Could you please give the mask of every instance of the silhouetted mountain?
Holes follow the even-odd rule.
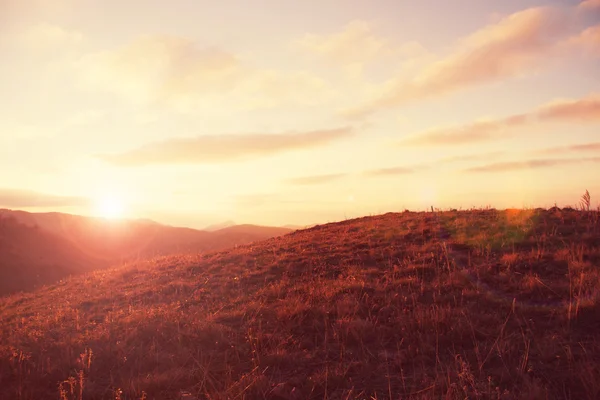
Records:
[[[28,226],[19,222],[14,218],[0,217],[0,295],[12,292],[29,289],[47,283],[56,281],[66,276],[86,272],[104,266],[105,261],[87,254],[74,244],[66,239],[38,227]]]
[[[229,220],[221,223],[210,225],[204,228],[202,229],[210,232],[215,231],[236,225],[237,224],[233,221]]]
[[[193,253],[224,249],[288,233],[291,230],[280,228],[259,227],[244,225],[227,228],[212,232],[162,225],[152,221],[136,220],[111,220],[58,213],[29,213],[21,211],[0,210],[0,218],[3,222],[0,232],[0,249],[5,249],[6,254],[0,252],[0,269],[3,275],[16,268],[24,274],[19,284],[0,284],[0,294],[29,288],[44,283],[49,283],[64,276],[103,267],[107,267],[129,261],[181,253]],[[27,270],[33,271],[30,275]]]

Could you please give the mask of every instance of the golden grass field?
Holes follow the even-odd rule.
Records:
[[[281,399],[600,399],[600,212],[555,208],[548,210],[482,210],[391,213],[323,225],[224,251],[159,258],[67,279],[34,292],[17,294],[0,299],[0,399]]]

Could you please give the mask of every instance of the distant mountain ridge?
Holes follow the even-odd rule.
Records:
[[[211,232],[233,227],[243,227],[241,226],[250,227],[255,227],[259,228],[263,226],[258,225],[244,224],[237,224],[233,221],[229,220],[224,222],[210,225],[202,229],[203,230]],[[268,227],[268,228],[292,230],[292,231],[309,228],[315,225],[300,225],[289,224],[279,227]]]
[[[226,228],[237,225],[234,221],[229,220],[224,222],[210,225],[202,229],[203,230],[211,232]]]
[[[162,225],[153,221],[143,220],[112,220],[59,213],[33,213],[0,209],[0,295],[19,290],[27,290],[39,285],[55,281],[65,276],[89,271],[95,269],[108,267],[129,261],[181,253],[194,253],[219,250],[290,233],[290,229],[249,225],[231,226],[210,232],[208,231]]]

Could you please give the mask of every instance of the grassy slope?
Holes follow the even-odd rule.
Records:
[[[484,210],[464,212],[388,214],[315,227],[253,245],[206,255],[164,258],[78,277],[44,289],[0,300],[0,393],[11,399],[59,398],[58,383],[70,377],[81,377],[83,399],[114,399],[119,388],[123,399],[179,399],[181,389],[203,398],[351,399],[355,398],[472,399],[600,398],[600,213],[553,210],[498,211]],[[80,399],[80,379],[62,384],[65,399]]]

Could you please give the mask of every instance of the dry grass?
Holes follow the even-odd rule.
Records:
[[[163,258],[71,279],[29,294],[17,295],[0,300],[0,398],[7,399],[358,399],[599,399],[600,395],[600,228],[597,211],[554,210],[486,210],[388,214],[320,226],[256,244],[207,255]]]

